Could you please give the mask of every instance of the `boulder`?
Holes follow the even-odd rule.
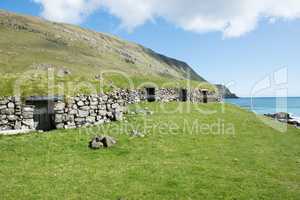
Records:
[[[298,126],[298,121],[296,120],[291,120],[293,119],[289,120],[288,120],[287,124],[288,122],[288,124]]]
[[[290,114],[289,113],[281,112],[279,113],[275,113],[274,116],[275,119],[282,119],[286,120],[291,119]]]
[[[280,122],[286,123],[292,125],[296,126],[294,127],[299,127],[300,125],[300,123],[298,119],[296,119],[292,118],[290,114],[289,113],[281,112],[280,113],[270,114],[265,114],[264,116],[272,118]]]
[[[108,148],[109,148],[116,144],[117,143],[115,139],[113,137],[107,136],[97,136],[93,138],[89,143],[89,147],[93,149]]]
[[[97,137],[96,137],[90,141],[89,146],[91,149],[99,149],[104,147],[103,143],[101,142],[101,138]]]

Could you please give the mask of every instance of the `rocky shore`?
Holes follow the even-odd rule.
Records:
[[[271,118],[280,122],[285,123],[296,126],[298,128],[300,128],[300,119],[293,117],[288,113],[282,112],[278,112],[280,113],[270,114],[265,114],[264,116]]]

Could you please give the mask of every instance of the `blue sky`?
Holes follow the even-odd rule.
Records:
[[[248,31],[241,32],[241,35],[230,37],[224,37],[225,33],[217,30],[207,31],[200,31],[194,28],[188,28],[179,23],[175,19],[170,20],[162,15],[142,22],[132,27],[124,26],[124,13],[120,14],[112,9],[115,7],[109,9],[101,8],[94,10],[87,15],[79,22],[75,22],[83,27],[116,35],[124,39],[138,43],[150,48],[158,52],[187,62],[202,76],[211,82],[227,84],[233,82],[229,89],[241,96],[250,96],[260,80],[271,75],[275,71],[283,67],[287,67],[288,71],[288,91],[289,96],[300,96],[299,78],[300,72],[300,19],[296,18],[290,20],[284,19],[278,19],[275,23],[271,23],[269,18],[262,17],[257,23],[255,27]],[[0,8],[11,11],[30,15],[41,16],[45,8],[43,4],[28,0],[1,0],[0,4]],[[263,96],[274,96],[273,89],[266,89],[256,95]],[[136,21],[126,21],[127,25]]]

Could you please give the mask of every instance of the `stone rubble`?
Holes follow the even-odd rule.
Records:
[[[89,142],[89,146],[92,150],[93,149],[110,148],[116,144],[117,144],[117,142],[114,138],[109,136],[102,135],[100,136],[96,136]]]

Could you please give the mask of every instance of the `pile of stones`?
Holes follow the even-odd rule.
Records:
[[[89,147],[92,149],[94,149],[109,148],[113,146],[118,143],[117,142],[113,137],[103,135],[101,136],[95,136],[89,143]]]
[[[12,97],[9,97],[5,98],[0,98],[0,131],[7,130],[21,130],[34,129],[35,127],[34,121],[33,118],[34,112],[34,108],[31,106],[22,106],[22,101],[18,98]]]

